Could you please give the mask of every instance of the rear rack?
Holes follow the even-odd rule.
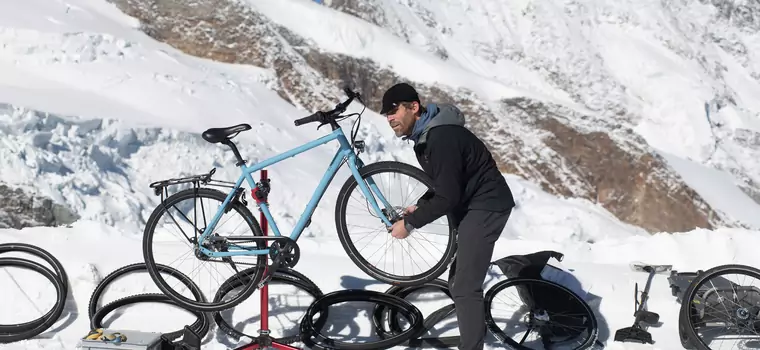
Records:
[[[202,185],[217,186],[219,187],[234,188],[235,183],[233,182],[218,180],[214,180],[210,177],[216,172],[216,168],[212,168],[208,173],[177,178],[172,178],[151,183],[149,187],[154,188],[154,192],[156,196],[168,195],[166,188],[170,186],[186,183],[192,183],[196,189]]]

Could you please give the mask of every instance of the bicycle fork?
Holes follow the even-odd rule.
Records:
[[[355,168],[349,167],[354,175],[361,190],[363,195],[365,196],[365,200],[370,204],[377,215],[386,226],[389,231],[391,227],[401,216],[396,214],[393,207],[382,194],[374,180],[370,177],[363,179],[358,171],[365,165],[359,157],[355,157]],[[377,202],[376,198],[378,197],[385,209],[381,209]]]

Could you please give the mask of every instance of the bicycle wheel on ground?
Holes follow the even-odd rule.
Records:
[[[209,312],[224,310],[235,306],[250,296],[262,279],[267,260],[267,255],[257,255],[222,257],[210,257],[199,250],[198,239],[223,204],[226,194],[218,190],[206,188],[190,188],[176,193],[165,199],[152,213],[146,225],[143,240],[143,253],[147,269],[151,277],[161,291],[178,304],[191,310]],[[252,239],[257,236],[263,236],[260,226],[250,211],[240,201],[231,201],[211,234],[203,243],[204,247],[215,252],[226,252],[244,245],[249,249],[265,249],[265,243],[260,239]],[[158,264],[173,268],[190,278],[204,292],[205,300],[197,300],[185,285],[174,279],[167,279],[168,275],[159,272]],[[256,271],[239,284],[243,287],[233,293],[227,293],[224,298],[219,300],[209,297],[215,295],[225,281],[250,267]]]
[[[679,315],[679,331],[683,345],[688,348],[699,350],[722,349],[726,347],[730,349],[756,349],[760,343],[760,270],[749,266],[731,264],[717,266],[702,272],[692,281],[684,295]]]
[[[268,292],[269,326],[270,334],[279,344],[290,344],[301,341],[300,328],[301,318],[309,306],[324,295],[317,285],[301,273],[288,268],[281,268],[273,274],[272,279],[267,283],[269,287]],[[240,304],[234,309],[210,313],[221,331],[237,341],[242,337],[259,338],[250,331],[261,329],[260,298],[251,298],[245,302]],[[223,284],[215,298],[217,300],[223,297],[228,293],[242,286],[249,273],[254,272],[249,269],[241,272],[243,279],[238,279],[237,275]],[[327,310],[320,310],[318,319],[314,323],[316,329],[321,329],[328,314]],[[233,312],[239,311],[247,316],[242,320],[232,323],[227,321],[233,318]],[[249,302],[257,305],[253,308],[254,312],[250,313],[250,306]],[[243,333],[248,330],[250,334]]]
[[[499,282],[488,290],[484,299],[486,311],[486,324],[493,335],[501,341],[516,350],[541,349],[588,349],[595,345],[598,335],[597,319],[588,304],[566,287],[550,281],[527,278],[514,278]]]
[[[339,192],[336,207],[336,225],[339,239],[350,258],[359,268],[373,278],[382,282],[401,286],[418,285],[434,280],[446,270],[453,259],[456,249],[456,237],[453,217],[444,216],[414,231],[406,239],[396,239],[391,236],[381,218],[377,216],[354,178],[350,177]],[[415,204],[427,192],[432,190],[432,181],[422,170],[404,163],[388,161],[366,165],[359,170],[361,177],[374,194],[372,200],[376,201],[387,217],[396,219],[401,218],[404,209]]]

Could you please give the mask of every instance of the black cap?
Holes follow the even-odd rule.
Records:
[[[406,83],[398,83],[390,88],[384,93],[382,101],[382,106],[380,114],[384,115],[396,107],[402,102],[420,102],[418,94],[412,86]]]

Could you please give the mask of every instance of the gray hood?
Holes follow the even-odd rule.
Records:
[[[461,111],[455,106],[451,104],[428,104],[426,114],[431,114],[426,121],[427,123],[424,127],[416,143],[417,144],[422,144],[426,142],[428,132],[432,128],[443,125],[452,125],[465,126],[465,118]],[[425,122],[425,116],[422,116],[418,122]]]

